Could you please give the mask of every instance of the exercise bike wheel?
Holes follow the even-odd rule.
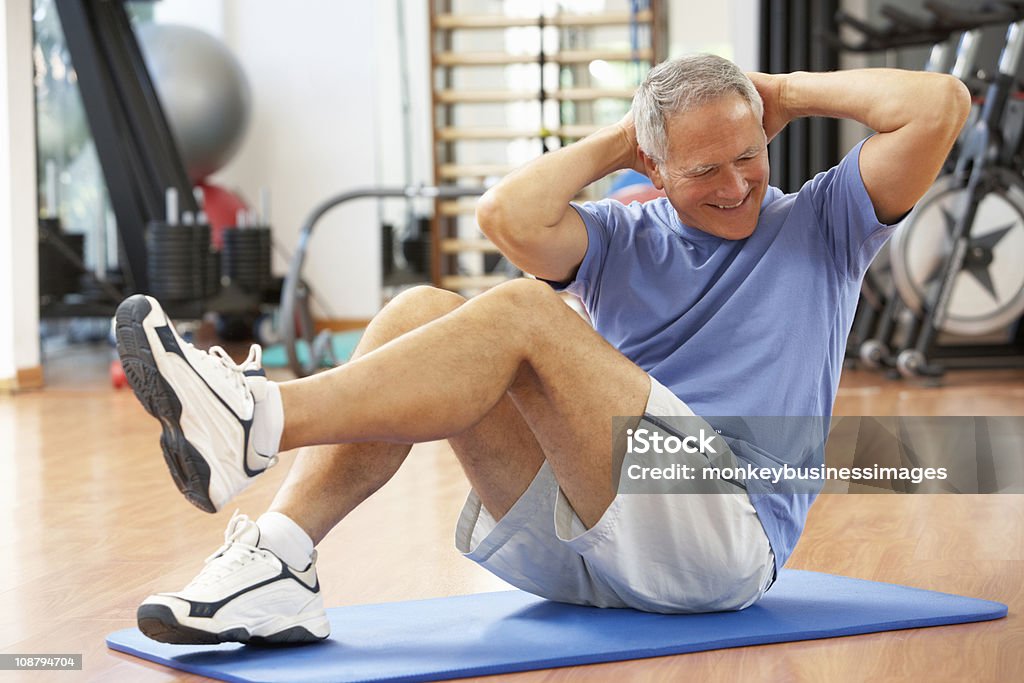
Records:
[[[1007,175],[1004,182],[1005,188],[990,192],[983,197],[977,211],[963,267],[956,277],[941,330],[955,335],[978,336],[1005,328],[1024,314],[1024,271],[1020,256],[1024,251],[1024,181]],[[891,241],[890,255],[892,274],[898,294],[910,310],[920,317],[927,291],[942,275],[942,268],[952,248],[950,234],[966,196],[966,189],[948,176],[939,179],[898,228]]]

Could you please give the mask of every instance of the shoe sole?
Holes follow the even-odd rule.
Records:
[[[144,295],[133,295],[120,304],[115,315],[115,332],[118,352],[127,382],[147,412],[160,421],[163,430],[160,441],[166,464],[177,487],[190,503],[207,513],[215,513],[217,509],[209,495],[211,472],[208,464],[196,448],[186,439],[180,424],[182,408],[178,397],[159,371],[143,323],[153,308]]]
[[[148,637],[159,642],[174,644],[197,644],[202,645],[232,642],[263,646],[278,646],[317,642],[326,638],[317,636],[302,626],[293,626],[273,634],[262,636],[252,636],[246,628],[238,627],[219,632],[211,632],[180,624],[168,606],[151,604],[140,606],[137,611],[137,620],[140,631]]]

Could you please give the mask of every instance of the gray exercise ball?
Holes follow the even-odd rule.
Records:
[[[251,94],[249,85],[241,66],[225,45],[211,35],[199,29],[182,25],[145,23],[135,28],[145,61],[172,131],[191,182],[198,182],[224,165],[240,145],[250,118]]]

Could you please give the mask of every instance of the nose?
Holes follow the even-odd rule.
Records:
[[[724,172],[720,175],[721,183],[717,193],[720,198],[724,200],[730,200],[730,204],[740,200],[747,194],[749,186],[741,170],[733,165],[728,165],[722,168]]]

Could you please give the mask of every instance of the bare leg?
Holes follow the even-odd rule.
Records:
[[[284,483],[272,502],[270,509],[288,515],[308,533],[316,545],[338,522],[391,478],[403,462],[410,449],[408,444],[380,442],[315,446],[300,449]],[[500,519],[527,487],[543,461],[543,452],[510,399],[506,397],[498,403],[490,415],[465,432],[448,440],[462,462],[474,463],[465,469],[472,485],[489,511]],[[443,290],[421,287],[405,292],[388,305],[371,323],[353,355],[353,360],[418,327],[453,311],[466,301],[463,297]]]
[[[396,339],[342,367],[322,374],[280,385],[286,419],[281,449],[316,444],[373,441],[404,443],[433,440],[463,434],[492,412],[508,391],[581,519],[589,526],[596,522],[614,497],[612,417],[642,413],[650,386],[647,375],[603,340],[544,284],[523,279],[493,289],[438,319]]]

